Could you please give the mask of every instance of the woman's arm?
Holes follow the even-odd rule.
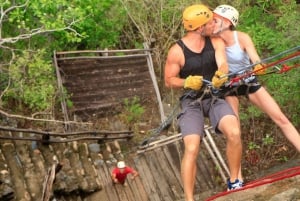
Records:
[[[252,63],[257,63],[261,61],[261,60],[258,54],[254,44],[250,36],[247,34],[243,32],[238,32],[239,43],[240,43],[242,49],[244,49],[248,55]]]

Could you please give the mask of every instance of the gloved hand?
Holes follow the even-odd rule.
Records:
[[[212,79],[212,83],[214,88],[219,88],[228,80],[228,76],[226,76],[226,74],[221,71],[217,70],[219,71],[216,71],[214,77]]]
[[[190,76],[192,75],[189,76],[185,79],[184,86],[185,89],[190,88],[188,89],[198,90],[202,87],[203,81],[203,76]]]
[[[253,70],[254,70],[256,75],[262,75],[266,74],[266,68],[264,68],[265,64],[259,64],[255,65]],[[265,69],[262,69],[263,68]]]

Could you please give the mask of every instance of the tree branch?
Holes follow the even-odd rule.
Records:
[[[7,117],[12,118],[16,118],[30,120],[35,121],[52,122],[56,123],[71,124],[77,124],[92,125],[92,123],[87,122],[83,122],[67,121],[54,120],[46,119],[40,119],[29,117],[24,116],[20,115],[15,115],[9,114],[5,112],[2,110],[0,110],[0,114],[2,114],[6,116]]]

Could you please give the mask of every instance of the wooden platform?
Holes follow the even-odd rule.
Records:
[[[51,143],[47,145],[40,143],[35,144],[30,141],[14,140],[0,140],[0,181],[2,182],[0,187],[0,200],[36,201],[37,200],[47,201],[47,199],[40,199],[44,196],[63,201],[142,201],[174,201],[183,199],[183,189],[180,176],[180,165],[183,152],[183,145],[180,135],[173,135],[160,140],[145,149],[138,151],[134,150],[124,153],[126,164],[136,169],[141,175],[134,180],[127,179],[128,186],[124,187],[120,185],[113,186],[111,181],[110,174],[115,164],[105,163],[98,153],[91,150],[88,144],[95,143],[93,140],[64,143]],[[223,183],[222,179],[208,151],[203,147],[197,163],[197,176],[195,192],[199,194],[215,191],[221,191],[215,187]],[[55,173],[55,179],[53,173],[54,164],[61,164],[61,169]],[[11,132],[1,131],[0,136],[11,136]],[[25,137],[29,134],[18,133],[20,137]],[[49,191],[47,196],[45,196],[45,191]],[[51,180],[55,181],[51,187]],[[47,182],[47,188],[44,187]]]

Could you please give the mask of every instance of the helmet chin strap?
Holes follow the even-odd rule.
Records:
[[[226,30],[229,30],[229,27],[223,28],[223,24],[224,20],[222,19],[221,23],[220,28],[217,32],[213,33],[213,35],[217,35],[221,33]]]

